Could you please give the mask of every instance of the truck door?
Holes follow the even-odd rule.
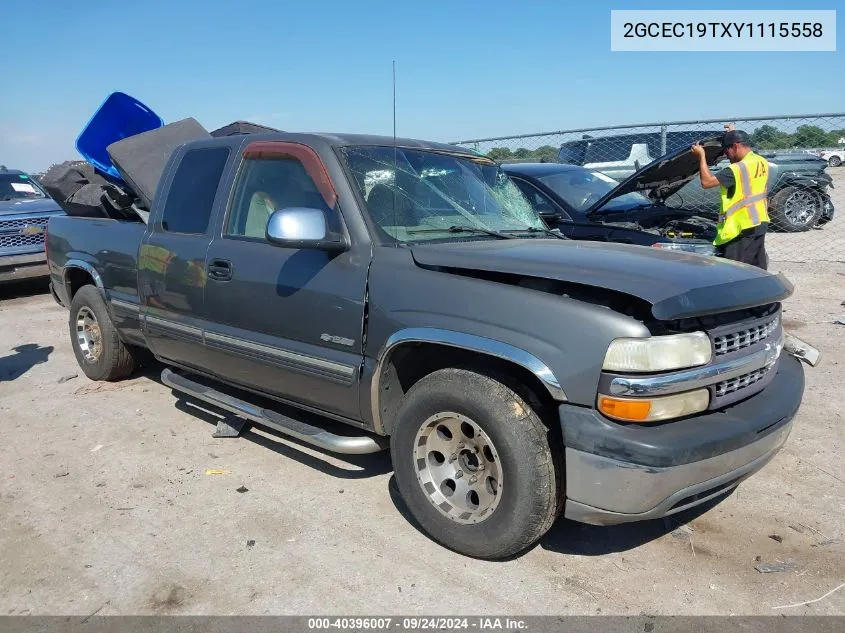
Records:
[[[205,295],[207,276],[205,267],[206,253],[211,240],[210,231],[211,219],[216,206],[225,206],[225,192],[221,192],[224,172],[232,151],[229,147],[216,145],[212,147],[195,147],[174,158],[175,170],[171,170],[156,197],[162,208],[154,209],[149,230],[139,250],[138,278],[142,327],[150,349],[160,357],[188,367],[202,368],[205,364],[203,357],[203,323],[205,316]]]
[[[218,354],[214,371],[223,378],[297,404],[316,407],[344,417],[355,418],[359,415],[358,376],[363,354],[362,335],[367,274],[370,257],[368,245],[354,244],[348,252],[332,253],[316,249],[287,248],[269,243],[265,238],[267,223],[273,210],[294,207],[320,208],[337,230],[343,230],[343,221],[330,178],[319,156],[311,148],[297,143],[273,142],[274,151],[252,152],[247,145],[227,211],[211,242],[207,258],[208,279],[206,289],[206,347]]]

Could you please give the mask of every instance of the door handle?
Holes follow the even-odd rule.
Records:
[[[212,259],[208,266],[208,274],[210,278],[221,281],[227,281],[232,279],[232,265],[230,261],[219,259]]]

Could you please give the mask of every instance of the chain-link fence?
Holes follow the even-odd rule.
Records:
[[[712,136],[724,134],[726,124],[750,134],[752,148],[770,161],[768,209],[772,221],[766,245],[772,262],[845,262],[845,191],[845,114],[821,114],[686,121],[564,130],[539,134],[509,136],[453,142],[506,163],[515,163],[512,174],[540,211],[561,210],[575,222],[623,223],[626,227],[673,236],[712,239],[720,202],[719,188],[703,189],[697,176],[662,199],[668,207],[694,212],[693,221],[678,222],[644,213],[619,213],[646,201],[635,192],[585,216],[580,212],[590,208],[608,189],[658,158]],[[564,163],[592,170],[574,169],[534,168],[524,163]],[[729,163],[722,157],[710,168],[715,174]]]

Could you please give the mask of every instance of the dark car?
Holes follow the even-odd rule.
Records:
[[[503,169],[528,198],[550,227],[558,229],[571,239],[625,243],[714,255],[715,250],[712,243],[716,233],[716,223],[693,210],[674,208],[665,200],[696,175],[696,166],[689,150],[680,150],[672,155],[652,163],[620,183],[599,171],[569,164],[551,163],[515,163],[502,165]],[[714,160],[721,150],[717,139],[712,138],[704,142],[710,161]],[[640,191],[654,190],[650,197]]]

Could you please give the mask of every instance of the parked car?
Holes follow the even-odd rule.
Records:
[[[484,558],[510,557],[537,542],[559,515],[592,524],[613,524],[669,516],[723,494],[764,466],[786,441],[804,392],[803,365],[782,351],[781,304],[793,291],[786,278],[727,260],[621,244],[600,244],[568,240],[549,229],[495,162],[451,145],[362,135],[273,133],[194,140],[174,149],[163,171],[146,221],[55,216],[50,222],[48,238],[52,288],[59,303],[69,309],[69,340],[83,373],[92,380],[120,380],[132,374],[139,350],[148,349],[165,365],[162,381],[180,393],[338,454],[390,450],[398,491],[413,518],[431,538],[463,554]]]
[[[62,209],[47,195],[39,184],[25,172],[0,166],[0,283],[31,278],[42,277],[46,278],[48,274],[44,242],[44,234],[50,218],[63,213]]]
[[[813,153],[793,152],[788,153],[759,151],[770,163],[769,200],[773,229],[788,232],[799,232],[822,226],[833,219],[834,206],[827,188],[833,188],[832,179],[825,171],[828,163]],[[619,182],[663,155],[660,151],[662,141],[660,132],[643,133],[605,136],[566,142],[561,147],[558,158],[561,163],[572,164],[597,170]],[[699,180],[694,178],[672,198],[666,201],[673,207],[693,210],[716,219],[719,207],[719,192],[717,188],[707,190],[701,189]],[[723,135],[723,131],[678,130],[666,133],[666,155],[682,150],[703,139]],[[727,158],[713,167],[720,170],[727,165]]]
[[[822,150],[819,155],[823,159],[827,161],[830,167],[839,167],[845,160],[845,149],[837,149],[835,150]]]
[[[598,170],[560,163],[512,163],[502,165],[503,170],[509,175],[550,227],[557,229],[571,239],[635,244],[712,255],[716,254],[713,243],[716,233],[716,222],[693,211],[673,208],[664,201],[690,178],[697,177],[697,162],[689,149],[681,149],[660,160],[642,168],[620,183]],[[711,161],[721,153],[720,136],[702,142]],[[639,192],[651,189],[654,199]]]

